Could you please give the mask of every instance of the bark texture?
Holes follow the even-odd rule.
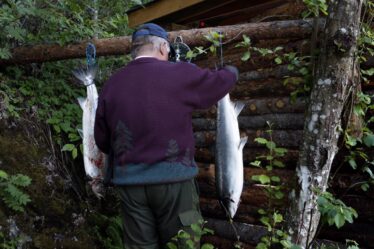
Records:
[[[296,171],[298,178],[299,188],[291,196],[293,204],[290,211],[288,229],[292,234],[292,241],[303,248],[307,248],[316,233],[320,218],[316,201],[318,197],[316,190],[322,191],[326,190],[332,163],[338,151],[337,141],[341,135],[340,127],[344,127],[342,120],[343,110],[358,86],[356,58],[355,59],[356,43],[359,32],[359,23],[362,0],[336,0],[331,2],[321,47],[321,51],[316,70],[314,85],[311,94],[304,125],[304,137],[302,142],[298,164]]]
[[[197,29],[175,31],[168,34],[172,42],[178,36],[182,36],[184,42],[191,47],[208,45],[208,42],[204,35],[208,35],[210,31],[221,31],[225,37],[225,41],[237,41],[242,40],[242,35],[246,35],[256,40],[264,39],[291,38],[305,38],[309,36],[311,32],[311,20],[293,20],[289,21],[281,21],[257,23],[250,23],[246,24]],[[76,58],[81,58],[85,56],[85,49],[88,41],[84,41],[77,43],[64,46],[54,45],[37,45],[30,47],[21,47],[15,48],[12,52],[12,58],[7,60],[0,60],[0,66],[4,66],[18,64],[36,63]],[[130,52],[131,36],[118,37],[105,39],[95,39],[89,42],[95,43],[97,56],[112,55],[122,55]]]

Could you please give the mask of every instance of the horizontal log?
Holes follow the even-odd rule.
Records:
[[[178,36],[182,36],[185,43],[192,47],[195,46],[203,46],[208,45],[209,41],[203,36],[208,34],[212,31],[221,31],[225,37],[225,41],[231,42],[241,40],[244,34],[254,39],[265,39],[288,38],[294,37],[301,38],[309,37],[312,29],[311,20],[288,20],[286,21],[280,21],[257,23],[251,23],[238,25],[222,26],[211,28],[174,31],[169,33],[170,39],[172,41]],[[0,60],[0,66],[15,64],[38,63],[43,62],[85,57],[85,49],[88,41],[83,41],[76,44],[70,44],[65,46],[55,45],[38,45],[26,47],[19,47],[12,50],[12,58],[5,60]],[[131,40],[130,36],[91,40],[94,45],[95,43],[97,56],[118,55],[129,53]],[[319,24],[323,25],[323,21]]]
[[[271,123],[273,129],[279,129],[288,130],[290,129],[295,130],[299,130],[303,129],[304,121],[304,114],[292,113],[288,113],[284,114],[267,114],[251,116],[239,116],[238,121],[240,129],[260,129],[269,128],[268,124]],[[193,126],[195,131],[207,131],[216,129],[216,119],[198,118],[192,119]]]
[[[252,180],[252,176],[257,175],[265,174],[269,176],[276,176],[280,177],[282,186],[283,185],[285,192],[289,191],[287,190],[292,184],[295,175],[295,171],[286,169],[278,170],[280,169],[274,169],[270,172],[260,168],[246,167],[244,169],[244,186],[241,198],[241,204],[248,204],[257,207],[261,206],[263,208],[266,204],[268,199],[263,186],[256,182]],[[215,184],[215,175],[214,164],[204,165],[199,163],[199,173],[197,179],[201,195],[202,197],[217,199]]]
[[[241,59],[243,55],[247,50],[246,48],[240,48],[234,46],[237,44],[228,44],[227,46],[223,46],[224,52],[224,60],[225,64],[232,64],[237,66],[240,72],[245,72],[262,68],[267,68],[279,66],[274,60],[276,56],[282,56],[282,54],[287,53],[293,52],[302,53],[309,51],[309,44],[308,40],[297,38],[292,39],[282,39],[260,40],[259,41],[253,40],[251,45],[258,48],[262,48],[273,49],[277,47],[282,47],[283,49],[275,54],[269,54],[264,56],[258,52],[252,51],[250,59],[246,61],[244,61]],[[198,60],[194,61],[193,62],[202,67],[213,68],[219,63],[217,56],[210,53],[198,57]]]
[[[203,216],[208,217],[225,220],[227,217],[222,207],[219,203],[217,199],[215,198],[200,197],[200,208]],[[254,224],[258,223],[260,217],[258,213],[258,209],[262,206],[257,205],[253,205],[242,203],[241,202],[234,218],[235,221],[242,222],[250,224]]]
[[[289,97],[275,97],[261,98],[255,97],[257,98],[240,100],[240,101],[244,103],[245,105],[239,116],[245,116],[269,114],[288,113],[304,113],[305,107],[305,98],[298,98],[292,103]],[[216,118],[216,111],[217,113],[216,105],[207,110],[201,110],[193,112],[193,118]],[[236,99],[232,98],[234,101]]]
[[[277,66],[269,68],[261,68],[257,70],[254,70],[241,73],[239,79],[242,81],[261,80],[269,78],[274,78],[281,79],[285,77],[286,76],[296,76],[301,75],[297,73],[297,72],[289,70],[287,65],[280,65],[282,66]]]
[[[264,235],[266,235],[267,231],[265,227],[260,226],[237,222],[233,222],[233,224],[241,241],[245,243],[253,244],[253,245],[257,244]],[[216,219],[206,218],[207,223],[206,226],[214,231],[216,236],[236,241],[237,237],[231,224],[227,221]]]
[[[215,161],[215,150],[214,146],[209,148],[197,148],[195,152],[195,159],[197,162],[206,163],[214,163]],[[268,149],[266,148],[257,148],[251,147],[253,148],[244,148],[243,153],[243,161],[245,165],[249,165],[251,161],[252,162],[255,161],[258,156],[264,155],[268,153]],[[293,168],[296,164],[297,158],[298,160],[299,151],[294,149],[288,149],[288,150],[287,154],[283,157],[282,158],[282,162],[284,162],[287,168]]]
[[[218,243],[217,238],[225,240],[225,246],[229,246],[224,248],[231,248],[230,241],[235,242],[239,239],[243,243],[244,248],[252,248],[250,245],[254,246],[258,244],[263,236],[267,235],[267,230],[264,226],[250,224],[241,222],[233,222],[235,230],[230,223],[226,220],[205,217],[206,225],[204,226],[214,231],[215,242]],[[372,232],[374,228],[373,224],[354,224],[345,226],[341,229],[328,229],[327,231],[323,230],[321,234],[317,237],[316,244],[318,245],[325,244],[340,248],[344,248],[345,242],[347,238],[360,241],[360,248],[365,245],[365,248],[371,248],[374,243],[374,237]]]
[[[323,238],[332,239],[335,241],[340,241],[345,243],[346,239],[350,239],[359,242],[360,248],[373,248],[374,242],[374,223],[369,221],[365,222],[359,222],[355,220],[353,224],[345,224],[342,228],[338,229],[332,227],[324,226],[321,231],[317,238]]]
[[[274,130],[272,134],[273,140],[278,147],[295,148],[299,148],[298,147],[302,138],[303,130]],[[200,148],[204,148],[212,146],[215,144],[215,131],[198,131],[194,133],[196,146]],[[249,148],[254,147],[265,147],[255,142],[254,143],[254,139],[258,137],[264,137],[269,139],[269,134],[264,130],[257,130],[243,129],[240,136],[248,136],[248,141],[245,147]]]
[[[267,78],[269,79],[250,81],[239,81],[234,88],[230,93],[230,94],[234,99],[249,98],[274,97],[289,97],[293,91],[297,90],[297,86],[290,84],[285,85],[282,79],[277,79]],[[302,80],[302,78],[297,78],[297,80]]]
[[[236,249],[238,248],[234,246],[237,244],[237,241],[234,241],[230,239],[224,238],[220,236],[214,235],[206,235],[202,237],[201,241],[201,245],[203,245],[205,243],[213,244],[214,248],[221,249]],[[239,242],[241,244],[239,244],[241,249],[255,249],[255,246],[247,243]]]

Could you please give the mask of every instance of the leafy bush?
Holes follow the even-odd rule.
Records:
[[[4,171],[0,170],[0,195],[2,199],[7,206],[15,211],[24,211],[24,206],[31,201],[28,194],[24,193],[20,188],[26,187],[31,184],[31,179],[25,175],[19,174],[11,176]]]

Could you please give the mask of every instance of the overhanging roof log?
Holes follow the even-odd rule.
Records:
[[[129,26],[131,27],[135,27],[139,25],[150,21],[164,16],[171,13],[181,10],[206,0],[191,0],[187,1],[183,0],[161,0],[154,3],[152,3],[146,8],[135,11],[128,14]]]
[[[205,46],[209,45],[209,41],[203,36],[209,34],[210,31],[221,31],[225,37],[223,42],[233,42],[242,40],[242,35],[246,35],[254,39],[298,38],[305,38],[310,36],[312,29],[312,20],[289,20],[285,21],[280,21],[257,23],[253,23],[197,29],[175,31],[168,33],[172,41],[178,36],[182,36],[184,42],[191,47],[196,46]],[[88,41],[95,44],[97,56],[120,55],[125,54],[130,52],[131,38],[130,36],[119,37],[103,39],[90,40],[64,46],[56,45],[38,45],[26,47],[19,47],[12,50],[12,58],[5,60],[0,60],[0,66],[5,66],[19,64],[37,63],[85,57],[85,49]],[[320,26],[324,23],[321,19]]]

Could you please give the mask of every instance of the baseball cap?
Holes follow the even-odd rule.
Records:
[[[175,56],[175,51],[173,47],[173,45],[172,47],[168,38],[168,34],[163,28],[156,24],[152,23],[145,23],[137,28],[133,33],[132,36],[132,40],[133,40],[139,37],[149,35],[160,37],[164,39],[169,42],[170,50],[170,56],[173,57]]]

